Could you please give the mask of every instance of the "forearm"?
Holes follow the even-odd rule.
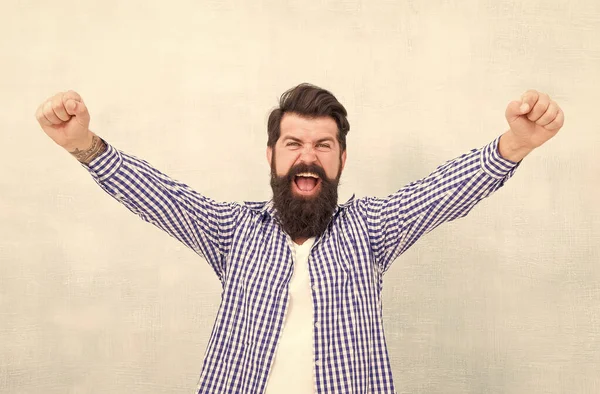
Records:
[[[509,130],[502,135],[499,142],[498,148],[500,155],[505,159],[517,163],[519,162],[533,150],[530,148],[522,147],[519,143],[513,132]]]
[[[154,225],[175,238],[207,260],[221,279],[224,274],[224,256],[228,253],[236,222],[242,206],[235,203],[223,203],[214,201],[193,190],[189,186],[170,177],[155,168],[149,163],[134,156],[118,150],[107,141],[107,150],[88,165],[81,165],[88,170],[98,185],[106,192],[143,220]]]
[[[381,245],[381,249],[375,251],[384,272],[390,264],[422,236],[441,224],[466,216],[476,204],[496,191],[513,175],[519,165],[511,162],[501,156],[498,150],[500,136],[490,143],[479,149],[473,149],[469,152],[446,162],[425,178],[411,183],[385,198],[377,198],[367,199],[365,216],[369,218],[369,222],[373,245]]]

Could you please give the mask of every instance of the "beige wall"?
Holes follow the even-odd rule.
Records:
[[[117,147],[144,159],[209,196],[221,200],[261,200],[269,198],[268,169],[264,156],[266,116],[283,90],[306,80],[332,90],[349,110],[351,129],[341,197],[387,194],[429,173],[442,162],[485,144],[505,130],[505,105],[530,87],[547,92],[564,107],[567,122],[557,137],[527,157],[511,181],[464,218],[436,229],[399,258],[385,277],[384,310],[389,348],[398,393],[600,393],[600,160],[600,101],[600,4],[597,0],[467,1],[192,1],[4,1],[0,6],[1,82],[0,183],[0,393],[192,393],[220,299],[220,284],[207,264],[170,237],[135,217],[97,187],[86,171],[42,133],[32,116],[38,104],[56,91],[74,89],[82,94],[92,113],[92,129]]]

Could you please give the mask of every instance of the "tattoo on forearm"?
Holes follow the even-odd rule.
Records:
[[[77,160],[84,164],[88,164],[94,159],[106,151],[107,147],[103,140],[97,136],[93,136],[91,147],[86,150],[80,150],[76,148],[75,151],[70,152]]]

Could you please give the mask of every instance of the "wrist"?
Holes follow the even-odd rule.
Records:
[[[516,163],[519,162],[534,149],[521,143],[521,142],[511,129],[502,135],[498,144],[498,150],[501,156],[505,159]]]
[[[106,151],[107,147],[103,140],[93,133],[91,132],[86,140],[79,142],[67,148],[66,148],[69,152],[72,155],[80,162],[87,165],[96,158]]]
[[[93,138],[95,134],[89,130],[84,137],[79,138],[76,140],[71,141],[61,146],[70,153],[77,150],[83,151],[88,149],[92,144]]]

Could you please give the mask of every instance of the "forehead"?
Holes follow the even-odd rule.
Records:
[[[328,137],[332,137],[335,141],[337,138],[338,128],[336,122],[330,117],[319,117],[313,118],[303,117],[293,113],[285,113],[281,121],[280,132],[281,130],[280,139],[290,137],[312,139],[319,139]]]

